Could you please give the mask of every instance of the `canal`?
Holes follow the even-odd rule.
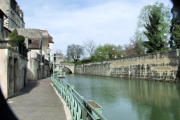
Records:
[[[104,114],[109,120],[180,120],[180,84],[170,83],[157,82],[153,81],[139,80],[129,80],[117,78],[103,77],[96,76],[74,75],[69,75],[66,79],[68,82],[74,85],[76,90],[87,99],[96,101],[99,105],[103,106]]]

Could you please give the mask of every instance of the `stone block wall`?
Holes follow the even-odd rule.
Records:
[[[0,0],[0,7],[4,13],[9,17],[5,18],[4,22],[4,26],[9,29],[20,28],[24,28],[25,26],[23,12],[20,8],[16,0]]]
[[[152,79],[156,80],[167,81],[178,81],[180,77],[180,51],[176,49],[176,51],[163,52],[159,53],[149,54],[139,56],[125,57],[120,59],[108,61],[91,63],[86,64],[78,65],[75,66],[75,73],[78,74],[86,74],[91,75],[108,76],[115,77],[128,78],[147,79],[153,80]]]
[[[6,98],[10,97],[16,93],[23,88],[24,88],[27,83],[27,59],[22,56],[16,51],[10,48],[4,48],[0,47],[0,56],[1,54],[0,63],[0,69],[1,67],[0,74],[0,86],[2,90],[5,97]]]
[[[50,68],[49,61],[45,60],[44,58],[42,61],[43,65],[41,65],[41,60],[43,56],[42,57],[39,53],[38,54],[36,50],[34,51],[35,50],[30,50],[32,51],[28,52],[28,74],[27,79],[30,80],[37,80],[45,78],[50,77]]]

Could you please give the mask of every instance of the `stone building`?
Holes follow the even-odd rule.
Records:
[[[64,57],[62,53],[60,52],[58,53],[57,51],[54,55],[54,63],[55,63],[54,67],[55,71],[57,71],[61,70],[62,66],[61,64],[64,62]]]
[[[0,9],[0,39],[4,38],[3,37],[3,30],[4,18],[5,15],[3,11]]]
[[[45,59],[46,59],[52,62],[53,60],[52,56],[53,54],[53,44],[54,44],[52,36],[49,34],[47,30],[42,30],[42,37],[43,35],[42,39],[43,37],[42,48],[43,54],[45,55]],[[47,51],[48,47],[50,51],[49,52],[48,54]]]
[[[26,86],[27,82],[27,60],[26,56],[24,56],[18,52],[16,48],[11,47],[7,42],[8,41],[3,40],[1,41],[0,42],[0,56],[1,54],[0,63],[0,69],[1,67],[0,74],[1,78],[0,81],[0,87],[3,92],[3,93],[5,97],[6,98],[10,97]]]
[[[23,28],[25,27],[24,18],[24,14],[22,10],[20,8],[17,2],[15,1],[17,0],[0,0],[0,8],[7,16],[4,21],[4,27],[6,27],[6,28],[11,30],[17,28]]]
[[[4,12],[0,9],[0,40],[4,40],[2,39],[7,38],[11,31],[8,29],[4,27],[4,18],[6,18],[7,17]]]
[[[29,50],[28,55],[28,76],[27,76],[29,80],[35,80],[45,78],[50,76],[50,64],[52,59],[49,59],[50,56],[52,56],[53,43],[53,39],[49,34],[47,30],[33,29],[17,29],[18,33],[18,34],[22,35],[30,40],[28,47]],[[47,53],[48,48],[50,50],[50,54]]]

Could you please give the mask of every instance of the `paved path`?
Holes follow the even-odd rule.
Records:
[[[49,78],[47,79],[45,79],[37,81],[30,81],[26,88],[20,92],[17,96],[12,98],[8,100],[8,102],[15,113],[20,120],[66,120],[66,118],[63,105],[53,89],[50,83],[51,83]]]

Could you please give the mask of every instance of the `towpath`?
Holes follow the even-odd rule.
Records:
[[[63,104],[58,97],[53,89],[52,85],[51,84],[50,78],[46,78],[48,79],[44,79],[36,81],[29,81],[28,85],[19,93],[14,97],[9,99],[8,102],[10,106],[14,112],[20,120],[66,120],[66,117],[64,109]]]

